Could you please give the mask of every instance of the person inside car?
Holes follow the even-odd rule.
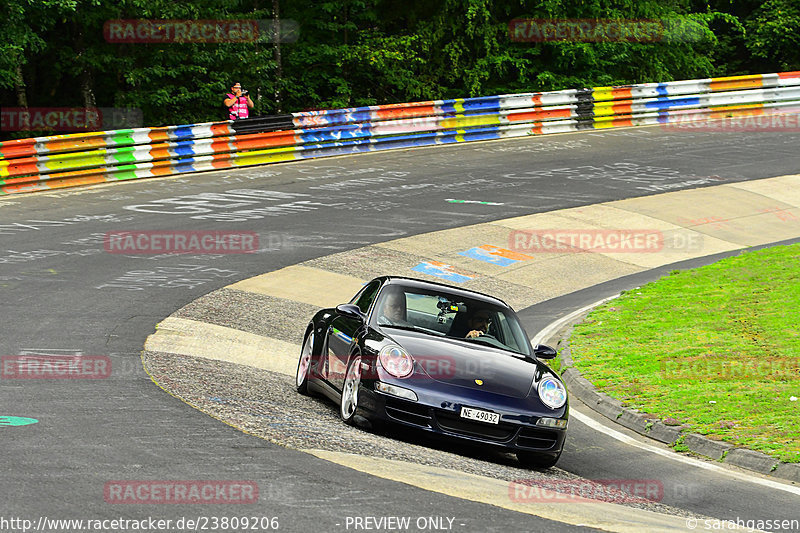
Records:
[[[412,327],[414,325],[407,321],[406,302],[405,293],[400,291],[392,291],[387,294],[383,300],[378,321],[379,325],[388,325]]]
[[[491,322],[491,318],[489,310],[485,309],[478,309],[467,321],[469,331],[466,333],[465,338],[473,338],[485,335],[487,335]]]

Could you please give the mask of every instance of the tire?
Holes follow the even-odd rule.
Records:
[[[354,355],[348,364],[342,389],[340,404],[340,416],[344,422],[350,425],[356,425],[355,419],[358,406],[358,394],[361,378],[361,355]]]
[[[554,456],[531,452],[516,452],[517,458],[523,467],[531,469],[547,469],[554,466],[558,461],[562,452],[560,451]]]
[[[313,359],[314,335],[312,330],[306,337],[302,347],[296,375],[296,389],[298,393],[305,395],[309,395],[308,386],[308,377],[310,372],[312,359]]]

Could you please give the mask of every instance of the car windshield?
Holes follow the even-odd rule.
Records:
[[[382,290],[374,308],[374,319],[378,326],[401,329],[409,329],[436,336],[457,338],[465,341],[494,347],[524,355],[531,355],[531,349],[525,333],[515,314],[510,309],[477,299],[466,298],[441,291],[390,285]]]

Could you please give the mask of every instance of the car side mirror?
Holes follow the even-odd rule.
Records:
[[[336,307],[336,312],[345,317],[361,321],[365,321],[365,316],[361,311],[359,307],[353,304],[341,304]]]
[[[537,344],[534,348],[534,355],[539,359],[551,359],[555,358],[557,354],[556,350],[549,346],[541,344]]]

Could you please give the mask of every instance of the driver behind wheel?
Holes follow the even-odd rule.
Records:
[[[488,334],[488,331],[492,321],[491,320],[490,311],[486,309],[478,309],[468,320],[468,332],[465,336],[465,338],[474,338]]]

